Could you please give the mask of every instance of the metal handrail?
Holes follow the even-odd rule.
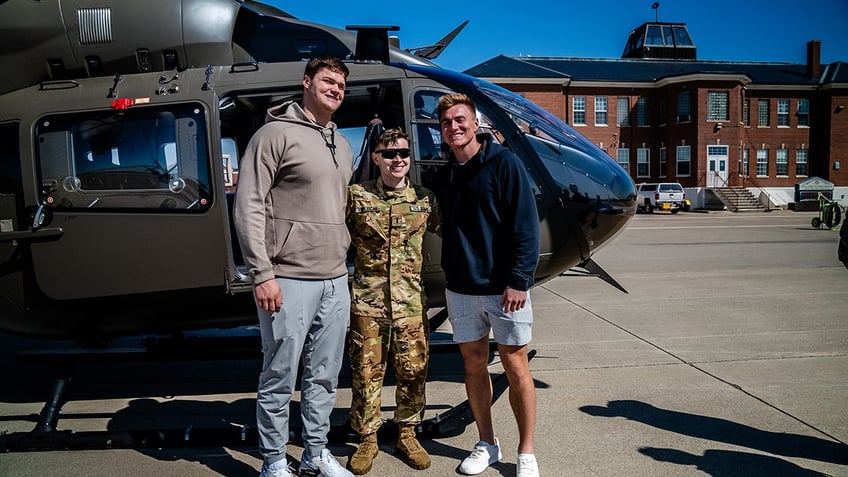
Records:
[[[744,177],[742,174],[739,174],[740,178],[741,176],[746,183],[749,179],[751,182],[760,192],[765,194],[767,198],[766,211],[770,211],[770,205],[772,201],[772,196],[757,182],[755,178],[749,175]]]

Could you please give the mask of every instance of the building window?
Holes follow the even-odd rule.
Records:
[[[629,97],[618,97],[617,100],[616,123],[619,126],[629,126],[629,116],[630,112]]]
[[[776,149],[776,176],[788,176],[788,149]]]
[[[795,176],[807,176],[807,149],[800,149],[796,151],[796,169]]]
[[[725,121],[729,120],[728,105],[729,92],[718,92],[712,91],[708,93],[708,121]]]
[[[573,99],[573,125],[586,125],[586,98],[582,96],[575,96]]]
[[[595,126],[605,126],[608,124],[607,119],[608,104],[607,97],[595,97]]]
[[[769,100],[758,100],[758,127],[769,127]]]
[[[744,99],[742,106],[742,119],[744,127],[750,127],[750,99]]]
[[[650,177],[650,149],[646,148],[637,148],[637,177]]]
[[[687,92],[679,92],[677,96],[677,105],[676,122],[689,122],[692,120],[691,113],[691,101],[690,94],[687,90]]]
[[[779,99],[777,102],[777,127],[789,127],[789,100],[783,99]]]
[[[619,148],[617,151],[617,161],[622,168],[629,173],[630,169],[629,168],[629,148]]]
[[[650,119],[649,102],[647,97],[640,97],[637,101],[637,126],[642,127],[650,126]]]
[[[749,174],[749,166],[750,154],[750,150],[746,148],[742,150],[742,174],[747,177]]]
[[[757,158],[756,175],[759,177],[768,177],[768,149],[757,149]]]
[[[659,177],[666,177],[667,163],[667,150],[666,146],[659,149]]]
[[[690,146],[678,146],[676,153],[676,169],[678,177],[689,176],[691,173],[691,150]]]
[[[799,99],[797,106],[798,107],[797,114],[797,121],[798,127],[809,127],[809,100],[805,99]]]

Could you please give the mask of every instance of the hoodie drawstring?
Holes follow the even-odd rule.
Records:
[[[329,128],[330,136],[329,141],[325,133],[326,129],[323,129],[319,131],[327,147],[331,151],[332,158],[337,170],[340,167],[337,161],[335,152],[336,148],[334,141],[334,130]]]

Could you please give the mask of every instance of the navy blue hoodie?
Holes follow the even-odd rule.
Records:
[[[459,293],[473,295],[501,295],[507,286],[519,290],[527,290],[534,284],[534,274],[538,263],[540,244],[539,217],[529,178],[519,158],[509,150],[483,136],[477,136],[482,145],[481,151],[464,164],[459,164],[451,151],[448,165],[440,169],[434,188],[442,214],[442,267],[445,271],[447,289]]]

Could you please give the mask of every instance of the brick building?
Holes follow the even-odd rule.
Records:
[[[521,94],[559,117],[611,155],[629,172],[636,183],[654,181],[681,182],[696,206],[703,206],[736,190],[749,191],[764,207],[793,205],[796,184],[817,177],[834,184],[833,197],[848,206],[848,72],[848,64],[841,62],[825,65],[820,64],[820,41],[808,42],[806,64],[707,61],[697,60],[695,47],[683,23],[646,23],[633,31],[621,59],[498,56],[464,71]]]

